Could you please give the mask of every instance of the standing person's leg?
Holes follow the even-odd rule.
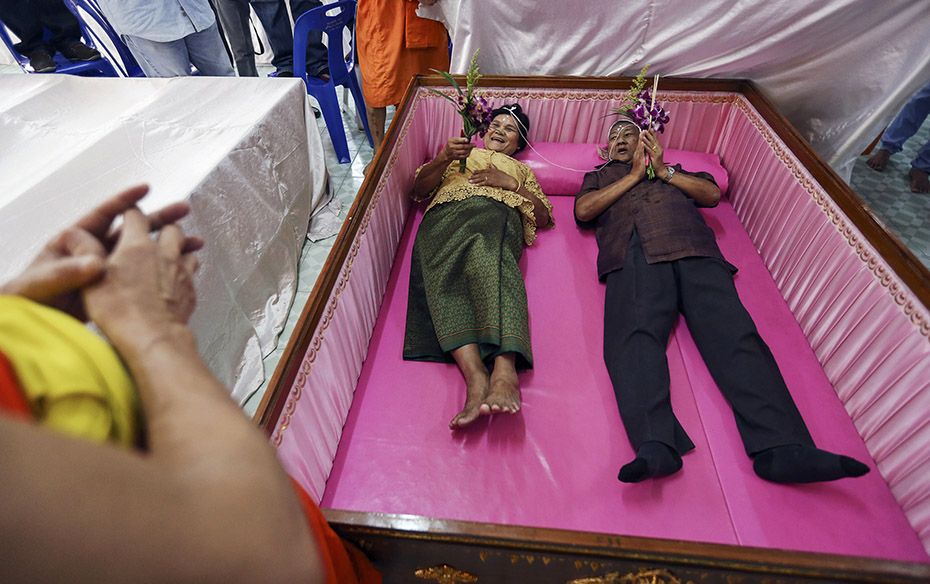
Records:
[[[378,152],[380,146],[383,141],[385,133],[386,113],[386,107],[371,107],[366,104],[366,112],[368,117],[369,127],[372,137],[374,152]]]
[[[192,33],[184,38],[190,58],[190,62],[197,68],[201,75],[208,76],[235,76],[234,72],[220,35],[216,23],[203,31]]]
[[[50,33],[50,43],[61,52],[64,57],[73,61],[89,61],[100,58],[99,52],[87,46],[81,42],[81,31],[79,21],[65,6],[62,0],[31,0],[41,22]]]
[[[283,0],[252,0],[251,5],[265,30],[273,54],[272,63],[276,70],[277,76],[289,76],[293,74],[293,35],[287,9]]]
[[[184,39],[167,42],[158,42],[130,35],[122,35],[123,40],[147,77],[172,77],[187,76],[191,74],[190,69],[191,59]]]
[[[325,80],[329,80],[328,53],[327,48],[322,41],[322,32],[318,31],[311,31],[308,36],[307,55],[307,73],[312,76],[316,77],[320,77]],[[291,11],[295,22],[299,16],[310,9],[322,6],[322,0],[290,0]]]
[[[917,132],[930,112],[930,84],[928,84],[915,93],[894,119],[882,135],[880,148],[866,163],[875,170],[882,171],[887,165],[888,161],[892,155],[900,151],[907,140]]]
[[[926,193],[930,192],[930,179],[927,178],[930,173],[930,140],[921,147],[916,158],[912,161],[911,168],[909,172],[910,186],[912,192],[917,192]]]
[[[636,452],[636,458],[622,468],[618,477],[622,482],[637,482],[674,473],[681,468],[681,455],[695,447],[672,411],[669,388],[670,382],[666,353],[669,336],[678,316],[677,289],[670,263],[647,264],[638,235],[634,232],[630,242],[623,269],[608,274],[604,316],[604,358],[614,389],[619,411],[632,446]]]
[[[830,480],[864,474],[869,469],[853,459],[817,449],[789,392],[775,360],[737,294],[730,269],[724,262],[709,258],[688,258],[674,262],[680,288],[681,306],[694,340],[712,376],[734,411],[736,423],[748,455],[755,459],[754,468],[760,477],[779,482],[809,482]]]
[[[0,3],[0,18],[19,40],[15,47],[18,52],[29,59],[33,69],[37,72],[49,72],[56,70],[56,65],[52,57],[54,49],[46,45],[43,39],[44,29],[42,24],[39,20],[37,9],[30,0],[5,0]]]
[[[400,3],[390,0],[367,0],[359,4],[356,16],[356,41],[359,71],[369,125],[375,152],[379,150],[385,132],[386,106],[399,103],[398,90],[400,82],[406,84],[410,74],[416,73],[415,63],[411,63],[405,47],[407,8],[406,3]]]
[[[249,16],[249,4],[247,0],[215,0],[215,6],[224,31],[228,40],[237,72],[240,77],[257,77],[258,73],[256,68]]]

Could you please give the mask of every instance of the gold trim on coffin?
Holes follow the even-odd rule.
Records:
[[[619,572],[612,572],[605,575],[606,576],[582,578],[569,581],[567,584],[686,584],[680,579],[676,577],[669,571],[665,569],[641,569],[635,573],[628,573],[624,576],[620,576]],[[690,580],[687,584],[692,584]]]
[[[441,584],[458,584],[473,583],[478,581],[478,577],[468,572],[456,569],[446,563],[435,567],[417,569],[413,574],[418,578],[426,580],[433,580]]]
[[[554,99],[558,101],[607,101],[618,100],[624,96],[627,91],[622,89],[611,90],[605,89],[589,90],[542,89],[523,91],[518,91],[511,88],[498,88],[490,87],[481,89],[482,96],[493,99]],[[727,92],[704,92],[671,91],[656,93],[666,102],[709,103],[732,103],[744,97],[737,93]],[[421,91],[416,99],[440,99],[440,97],[432,93]],[[453,98],[456,94],[452,88],[443,88],[436,90]]]
[[[815,189],[815,182],[804,172],[803,167],[762,118],[744,95],[736,93],[720,92],[694,92],[676,91],[656,94],[665,101],[680,103],[708,103],[733,104],[747,117],[782,163],[790,169],[794,178],[819,206],[878,281],[889,293],[921,334],[930,340],[930,321],[920,312],[919,307],[907,290],[867,244],[861,241],[841,212],[831,205],[824,189]],[[272,438],[275,448],[280,445],[312,367],[341,295],[347,284],[355,258],[386,184],[385,178],[390,175],[418,108],[424,99],[442,99],[422,89],[418,90],[395,147],[376,187],[375,193],[365,211],[365,215],[346,260],[342,273],[295,381],[282,414],[282,418]],[[489,88],[483,92],[491,98],[551,99],[581,101],[601,101],[615,99],[623,90],[564,90],[560,89],[527,91]]]
[[[589,577],[570,580],[566,584],[694,584],[690,581],[684,582],[666,569],[656,568],[654,569],[640,569],[635,573],[631,572],[621,576],[619,572],[612,572],[603,576]],[[414,574],[417,578],[436,581],[440,584],[461,584],[478,582],[479,578],[473,574],[453,567],[447,564],[443,564],[435,567],[417,569]]]

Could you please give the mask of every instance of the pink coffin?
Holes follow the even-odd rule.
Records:
[[[594,270],[595,245],[592,235],[574,227],[571,197],[583,174],[595,162],[592,145],[603,139],[605,118],[623,91],[593,88],[519,88],[503,84],[484,93],[495,104],[519,101],[532,119],[531,136],[539,152],[525,154],[555,204],[556,229],[543,232],[524,258],[536,368],[521,377],[525,407],[519,416],[487,419],[468,432],[450,434],[446,424],[461,405],[463,386],[454,366],[405,362],[401,359],[410,251],[422,209],[412,209],[407,196],[416,169],[458,131],[456,116],[444,101],[415,86],[393,123],[388,145],[365,184],[308,306],[274,381],[279,383],[260,413],[286,468],[325,508],[706,542],[927,563],[930,544],[930,315],[922,301],[928,289],[907,284],[845,213],[786,143],[799,144],[798,136],[775,131],[748,98],[739,92],[659,91],[673,119],[662,139],[672,161],[681,160],[685,168],[721,163],[715,172],[727,199],[705,214],[728,260],[740,268],[735,285],[778,361],[818,446],[867,460],[874,472],[861,479],[806,486],[777,486],[756,478],[740,442],[730,410],[711,379],[684,324],[680,323],[668,348],[674,408],[698,447],[685,458],[684,472],[666,480],[631,486],[616,482],[617,468],[632,457],[601,357],[603,289]]]

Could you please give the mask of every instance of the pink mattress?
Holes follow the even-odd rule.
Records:
[[[698,448],[684,457],[684,471],[667,479],[626,486],[616,481],[617,470],[634,456],[622,427],[602,357],[602,317],[604,289],[595,274],[596,245],[592,233],[579,231],[573,222],[571,197],[553,197],[557,228],[543,233],[521,262],[527,285],[536,369],[521,375],[524,403],[521,415],[484,418],[467,431],[451,433],[447,425],[464,400],[464,385],[454,365],[408,362],[401,360],[411,249],[422,211],[413,211],[406,224],[321,505],[336,509],[420,515],[430,517],[843,554],[919,562],[930,561],[920,541],[882,477],[796,321],[728,201],[704,213],[726,257],[741,269],[735,280],[742,299],[771,348],[818,446],[866,460],[874,470],[863,478],[816,485],[784,486],[757,479],[743,450],[731,411],[710,377],[686,327],[680,323],[668,347],[673,407]]]

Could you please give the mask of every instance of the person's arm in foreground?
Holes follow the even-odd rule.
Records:
[[[86,311],[119,351],[139,389],[148,431],[149,450],[141,454],[71,439],[25,424],[0,417],[0,548],[4,549],[4,561],[0,563],[0,581],[139,582],[321,582],[322,571],[316,549],[290,484],[263,435],[251,425],[199,358],[192,334],[185,324],[195,304],[191,279],[197,261],[183,250],[191,246],[178,227],[164,227],[156,241],[149,238],[150,220],[134,209],[127,211],[118,243],[104,263],[102,279],[83,294]]]

